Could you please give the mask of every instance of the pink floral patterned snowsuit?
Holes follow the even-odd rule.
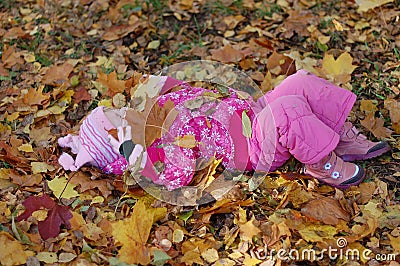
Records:
[[[165,81],[158,102],[161,106],[168,100],[173,101],[179,114],[169,130],[169,132],[147,147],[148,160],[141,174],[151,179],[156,183],[164,185],[171,190],[189,184],[192,179],[198,158],[208,159],[212,156],[222,160],[222,164],[228,169],[269,171],[281,166],[292,156],[304,163],[311,164],[316,163],[335,149],[339,141],[339,133],[356,99],[354,94],[308,72],[301,70],[290,76],[272,91],[268,93],[256,102],[242,93],[239,94],[231,88],[227,97],[214,98],[216,91],[207,90],[203,88],[194,88],[185,83],[168,77]],[[173,144],[177,137],[182,137],[186,135],[194,135],[199,145],[193,148],[183,148]],[[252,136],[244,136],[242,119],[246,116],[252,121]],[[152,166],[159,160],[165,164],[164,171],[158,175]],[[179,85],[184,89],[174,92],[167,92],[175,85]]]

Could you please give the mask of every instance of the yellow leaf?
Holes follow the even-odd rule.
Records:
[[[60,98],[58,102],[60,103],[64,103],[69,104],[72,102],[72,97],[74,94],[74,90],[67,90],[63,93],[65,94]]]
[[[112,233],[115,238],[122,246],[118,253],[120,261],[131,264],[137,264],[148,265],[150,262],[150,251],[147,247],[146,244],[149,237],[154,218],[154,208],[147,208],[143,201],[139,200],[133,208],[132,215],[129,217],[112,224]]]
[[[47,218],[48,214],[48,210],[42,209],[43,210],[38,210],[33,212],[32,215],[34,217],[39,221],[43,221]]]
[[[393,0],[356,0],[356,2],[358,6],[357,12],[365,12],[376,7],[386,4],[387,3],[395,1]]]
[[[333,226],[329,225],[318,225],[314,224],[301,229],[299,232],[303,239],[310,242],[323,242],[327,239],[334,239],[334,235],[340,230]]]
[[[2,251],[0,253],[0,264],[5,265],[16,265],[25,264],[29,256],[33,256],[35,252],[29,251],[25,251],[23,245],[12,237],[10,234],[5,232],[6,231],[1,231],[0,234],[0,247],[2,247]]]
[[[252,258],[250,255],[246,254],[245,255],[245,259],[243,261],[243,265],[248,266],[252,266],[259,265],[262,261],[256,258]]]
[[[73,184],[67,182],[67,178],[65,176],[61,178],[57,177],[50,181],[48,183],[49,188],[53,191],[54,195],[58,198],[62,197],[67,199],[78,196],[79,195],[74,189],[74,185],[71,185]]]
[[[102,99],[104,100],[100,100],[98,103],[98,106],[103,106],[112,108],[113,107],[112,100],[110,99]]]
[[[8,207],[6,202],[0,202],[0,223],[7,223],[9,220],[11,213],[10,209]]]
[[[173,233],[172,241],[175,243],[179,243],[183,241],[184,237],[184,233],[183,230],[179,229],[175,229]]]
[[[195,264],[204,265],[204,263],[200,256],[200,254],[197,248],[195,250],[191,250],[184,253],[184,255],[181,259],[181,262],[187,264],[187,265],[191,265]]]
[[[55,170],[54,166],[48,164],[43,162],[31,162],[31,165],[33,174],[42,173],[49,171],[51,171]]]
[[[160,45],[160,41],[158,40],[153,40],[155,41],[151,41],[148,45],[147,48],[150,49],[158,49],[158,48]]]
[[[21,112],[14,112],[11,114],[6,113],[6,117],[7,121],[12,122],[18,118],[20,113]]]
[[[247,241],[251,242],[253,237],[262,231],[256,226],[255,227],[254,222],[255,220],[254,215],[249,221],[241,225],[240,226],[240,237],[243,241]]]
[[[353,59],[349,53],[345,52],[339,56],[336,61],[332,54],[325,54],[322,63],[322,67],[321,72],[329,79],[333,82],[337,84],[344,84],[350,81],[351,77],[351,74],[357,66],[352,65]]]
[[[210,248],[201,253],[201,255],[204,259],[206,261],[209,263],[213,263],[219,259],[218,251],[216,249],[212,248]]]
[[[388,237],[389,235],[390,243],[391,245],[396,252],[400,252],[400,237],[397,237],[391,236],[389,233]]]
[[[179,136],[175,138],[174,144],[180,147],[185,148],[192,148],[196,147],[198,143],[196,140],[194,135],[186,135],[184,136]]]
[[[22,145],[18,147],[19,152],[20,151],[29,152],[33,152],[33,149],[31,144],[22,144]]]
[[[36,256],[36,257],[38,260],[48,264],[53,263],[59,262],[58,261],[57,253],[53,252],[39,252]]]

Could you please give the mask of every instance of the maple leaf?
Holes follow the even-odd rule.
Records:
[[[289,10],[288,12],[289,16],[288,17],[285,21],[283,27],[285,30],[283,34],[284,37],[289,38],[293,36],[295,32],[300,35],[303,36],[310,36],[310,32],[308,30],[308,25],[313,24],[315,20],[315,18],[309,11]]]
[[[107,88],[108,88],[106,95],[113,97],[115,94],[124,92],[125,88],[125,81],[117,79],[117,75],[116,71],[114,71],[109,74],[108,75],[102,72],[99,72],[97,82],[99,82]]]
[[[143,201],[138,201],[134,207],[130,217],[112,224],[112,233],[115,238],[122,246],[118,254],[121,261],[131,264],[137,264],[148,265],[150,262],[150,252],[146,245],[154,219],[154,209],[148,209]]]
[[[49,85],[58,86],[62,84],[67,81],[70,74],[73,70],[74,66],[68,62],[66,62],[61,65],[54,65],[48,69],[42,80],[43,83]]]
[[[55,178],[47,183],[49,187],[53,192],[56,197],[59,198],[62,196],[64,198],[71,199],[69,198],[75,197],[79,195],[74,189],[74,186],[70,183],[68,181],[66,177],[55,177]]]
[[[157,102],[157,98],[148,98],[147,96],[145,107],[142,113],[133,109],[128,109],[126,113],[126,119],[128,123],[132,129],[132,139],[134,143],[136,143],[147,146],[151,144],[155,139],[159,138],[169,129],[176,117],[178,113],[173,102],[169,100],[161,107]]]
[[[356,0],[356,3],[358,6],[357,12],[365,12],[371,9],[378,7],[387,3],[393,2],[395,0]]]
[[[380,118],[375,117],[374,113],[369,113],[365,118],[365,119],[360,121],[361,125],[368,129],[373,135],[379,139],[386,138],[390,138],[392,133],[392,130],[388,129],[389,128],[384,127],[384,119],[379,117]]]
[[[267,67],[268,71],[276,75],[284,74],[287,75],[295,74],[296,70],[295,64],[293,59],[287,56],[280,54],[275,51],[273,53],[268,59],[267,63]]]
[[[390,118],[392,123],[392,127],[398,135],[399,133],[400,135],[400,101],[397,101],[393,99],[389,99],[384,101],[384,107],[389,110]]]
[[[242,60],[244,56],[242,52],[238,50],[237,50],[230,45],[229,44],[219,49],[210,50],[212,57],[212,59],[225,63],[236,63]]]
[[[25,220],[31,216],[36,211],[44,209],[48,211],[46,219],[42,221],[38,221],[38,228],[40,236],[45,240],[49,238],[55,237],[59,235],[61,225],[65,225],[69,230],[71,226],[69,221],[72,217],[72,214],[67,206],[61,206],[56,204],[47,194],[43,194],[41,197],[33,196],[28,197],[22,204],[25,208],[25,210],[22,214],[17,217],[17,221]]]
[[[321,221],[326,224],[331,225],[337,225],[339,222],[339,218],[349,223],[350,219],[350,214],[348,213],[342,208],[337,200],[327,197],[320,197],[307,202],[301,210],[302,214],[308,217]],[[327,209],[330,212],[326,212]]]
[[[141,23],[139,20],[134,23],[135,24],[129,25],[114,25],[109,28],[102,37],[103,39],[107,41],[111,41],[119,39],[123,37],[131,32],[135,31],[141,24]]]
[[[16,265],[25,264],[28,258],[29,257],[34,255],[34,251],[26,251],[21,243],[13,238],[10,234],[4,231],[0,231],[0,247],[2,247],[2,249],[0,253],[0,264],[3,265]]]
[[[344,52],[335,60],[333,55],[326,53],[322,61],[322,67],[319,72],[334,83],[339,85],[340,84],[345,84],[351,80],[351,74],[357,66],[352,65],[353,59],[349,53]]]
[[[37,90],[33,88],[30,88],[27,93],[23,95],[22,100],[22,102],[29,106],[36,105],[41,105],[44,101],[49,99],[49,95],[43,94],[43,92],[44,86],[40,86]]]

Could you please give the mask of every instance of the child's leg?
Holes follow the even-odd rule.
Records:
[[[357,184],[362,181],[364,174],[363,170],[355,164],[343,162],[340,158],[335,155],[333,151],[337,146],[340,137],[338,133],[328,126],[315,115],[304,96],[296,95],[289,95],[278,98],[258,113],[253,126],[253,139],[260,145],[257,147],[251,146],[251,158],[256,170],[268,170],[268,163],[271,164],[270,171],[280,166],[292,155],[298,160],[307,166],[307,173],[322,181],[341,188],[347,188],[348,186]],[[274,153],[274,157],[270,155]]]
[[[303,96],[309,105],[313,113],[325,124],[332,128],[335,132],[339,133],[356,99],[356,95],[349,91],[339,87],[325,80],[303,70],[299,70],[298,72],[288,77],[279,85],[273,90],[263,97],[259,99],[259,104],[264,105],[271,103],[282,97],[290,95],[296,95]]]
[[[270,105],[277,132],[276,152],[275,159],[281,162],[287,160],[292,155],[301,162],[307,164],[312,164],[319,161],[335,149],[339,141],[339,135],[316,116],[303,96],[293,95],[281,97],[272,102]]]

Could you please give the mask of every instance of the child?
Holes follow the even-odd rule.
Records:
[[[365,173],[361,167],[351,161],[369,159],[380,155],[391,149],[387,142],[371,142],[349,123],[345,121],[356,99],[354,94],[308,72],[301,70],[287,78],[278,86],[255,102],[245,93],[229,89],[227,94],[203,88],[191,87],[188,83],[164,76],[160,77],[150,76],[138,88],[135,96],[145,99],[151,93],[143,89],[152,87],[151,94],[159,93],[156,103],[160,108],[172,102],[177,115],[163,133],[146,145],[143,141],[132,143],[132,132],[137,132],[138,126],[127,123],[130,112],[137,112],[128,108],[118,109],[96,108],[83,122],[78,136],[69,135],[58,140],[61,147],[68,147],[77,155],[75,160],[69,155],[65,153],[60,156],[59,162],[65,169],[74,171],[86,163],[99,167],[106,173],[122,174],[129,164],[140,168],[140,174],[171,190],[188,185],[191,181],[199,159],[207,160],[214,157],[221,160],[225,169],[267,171],[272,171],[281,166],[292,156],[304,164],[304,173],[334,187],[346,189],[363,181]],[[109,134],[109,130],[118,128],[118,141]],[[186,139],[190,141],[184,145],[179,141]],[[162,167],[154,167],[161,162]],[[179,90],[171,91],[178,86]]]

